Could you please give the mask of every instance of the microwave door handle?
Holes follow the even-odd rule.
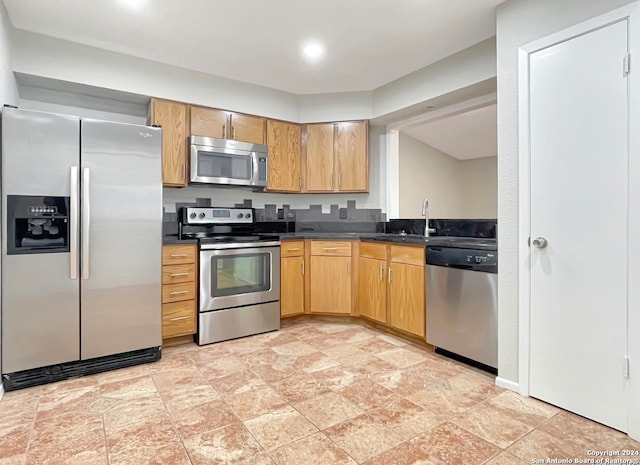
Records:
[[[252,167],[252,175],[251,182],[249,182],[253,185],[257,185],[259,181],[259,168],[258,155],[255,151],[251,153]]]

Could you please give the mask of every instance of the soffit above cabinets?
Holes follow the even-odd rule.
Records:
[[[147,6],[137,10],[123,8],[124,0],[103,0],[99,2],[82,0],[4,0],[12,23],[16,28],[129,55],[298,94],[363,91],[372,90],[495,35],[495,7],[505,0],[348,0],[323,0],[312,2],[289,0],[181,0],[127,0],[130,4],[146,2]],[[322,60],[311,63],[304,60],[301,50],[307,40],[317,40],[324,44],[325,54]]]
[[[433,147],[459,160],[466,160],[497,155],[497,108],[496,103],[469,111],[403,128],[401,130],[412,137]]]

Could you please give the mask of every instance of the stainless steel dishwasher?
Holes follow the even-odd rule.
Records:
[[[463,361],[474,362],[482,368],[495,373],[497,366],[497,251],[439,246],[427,246],[426,257],[426,285],[427,293],[426,308],[427,322],[426,341],[436,347],[436,351],[455,357],[462,357]]]

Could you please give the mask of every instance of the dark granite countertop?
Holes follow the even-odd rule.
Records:
[[[198,240],[196,239],[178,239],[178,237],[176,236],[167,235],[163,236],[163,245],[178,244],[198,244]]]
[[[428,245],[439,246],[445,246],[463,248],[472,248],[480,250],[497,250],[497,243],[495,239],[470,238],[443,236],[432,236],[426,239],[423,235],[408,234],[404,235],[400,234],[361,232],[293,232],[291,233],[269,233],[269,235],[279,236],[281,240],[311,239],[320,240],[356,240],[424,246]],[[185,239],[181,240],[176,236],[167,235],[163,237],[163,244],[196,244],[199,242],[195,239]]]
[[[406,234],[408,235],[381,233],[361,233],[300,232],[296,233],[286,233],[278,234],[281,240],[308,239],[347,240],[356,240],[393,243],[424,246],[428,245],[457,247],[462,248],[473,248],[481,250],[497,250],[497,244],[495,239],[470,238],[443,236],[432,236],[428,238],[421,235]]]

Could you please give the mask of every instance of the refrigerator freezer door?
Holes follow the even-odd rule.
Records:
[[[161,345],[161,291],[162,209],[161,129],[134,125],[82,119],[81,161],[82,167],[81,236],[81,310],[81,360]]]
[[[9,373],[71,361],[79,360],[79,279],[73,279],[73,268],[69,262],[78,253],[39,253],[16,255],[7,254],[7,211],[7,195],[72,197],[72,167],[79,167],[80,122],[78,118],[4,107],[2,117],[2,372]]]

